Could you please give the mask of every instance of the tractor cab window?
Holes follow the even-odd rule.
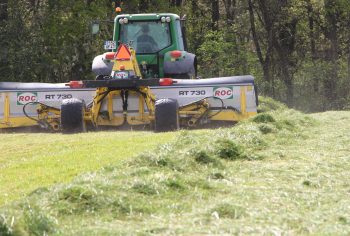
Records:
[[[159,21],[129,21],[129,24],[121,24],[120,37],[120,41],[125,44],[130,43],[135,49],[137,54],[150,54],[155,53],[171,45],[171,40],[169,28],[169,23],[162,23]]]

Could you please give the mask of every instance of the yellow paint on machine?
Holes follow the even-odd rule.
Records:
[[[94,99],[95,106],[90,113],[85,114],[84,120],[93,122],[98,126],[121,126],[126,122],[130,125],[146,125],[152,123],[154,120],[154,104],[150,96],[148,99],[143,96],[139,95],[139,109],[137,115],[120,114],[120,116],[116,116],[113,109],[115,100],[112,98],[120,96],[120,91],[114,91],[109,93],[106,100],[107,103],[108,119],[103,119],[99,114],[101,107],[101,103],[97,102],[102,98],[106,88],[99,88]],[[179,111],[180,117],[192,117],[187,125],[193,126],[205,113],[211,120],[220,121],[230,121],[237,122],[255,116],[258,112],[247,112],[246,92],[252,90],[252,86],[241,86],[240,91],[240,104],[241,110],[240,112],[232,110],[224,110],[218,113],[217,111],[209,111],[208,104],[196,104],[189,106],[181,107]],[[37,122],[28,118],[24,115],[19,117],[10,117],[10,96],[5,92],[3,118],[0,122],[0,128],[26,127],[37,125]],[[49,120],[57,126],[59,121],[60,113],[58,109],[54,111],[46,111],[45,115],[41,115]],[[149,88],[144,88],[143,92],[152,96],[153,96]],[[149,110],[149,112],[145,112],[146,105]],[[137,95],[137,92],[132,92],[132,95]],[[56,113],[54,118],[51,113]]]

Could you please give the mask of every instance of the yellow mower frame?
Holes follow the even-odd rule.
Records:
[[[149,86],[159,86],[163,79],[143,79],[136,58],[135,50],[125,45],[121,44],[117,51],[106,53],[105,57],[113,60],[114,64],[112,73],[126,73],[131,74],[133,78],[124,79],[104,78],[91,81],[71,81],[69,84],[71,88],[96,88],[96,93],[91,104],[84,106],[81,119],[83,123],[91,123],[94,127],[105,126],[121,126],[126,122],[130,125],[150,125],[155,123],[156,119],[156,98]],[[211,110],[210,104],[206,98],[178,107],[177,113],[179,118],[179,123],[183,126],[194,127],[199,124],[201,120],[227,121],[236,122],[256,115],[256,112],[246,112],[247,100],[246,93],[254,89],[253,85],[240,85],[240,111],[232,109],[224,109],[219,112]],[[4,104],[4,115],[2,120],[0,120],[0,128],[40,125],[42,127],[50,129],[54,131],[59,131],[62,127],[62,113],[61,109],[55,108],[39,102],[37,102],[37,118],[29,117],[28,115],[21,117],[10,117],[10,99],[7,93],[2,93],[1,95],[5,95]],[[123,114],[118,116],[114,115],[115,97],[123,97],[127,93],[129,96],[138,97],[138,110],[137,115],[128,114],[128,110],[124,109]],[[106,109],[105,114],[101,114],[102,102]],[[124,54],[120,55],[122,49]],[[125,52],[130,55],[125,56]],[[23,110],[25,114],[25,106]]]

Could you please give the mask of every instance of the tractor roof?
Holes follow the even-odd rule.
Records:
[[[181,18],[177,15],[172,13],[153,13],[151,14],[125,14],[119,15],[114,19],[116,20],[120,18],[127,18],[130,20],[156,20],[160,19],[160,18],[165,16],[166,17],[170,17],[174,20],[178,20]]]

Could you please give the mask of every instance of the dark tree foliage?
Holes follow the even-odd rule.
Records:
[[[115,7],[120,6],[125,13],[173,12],[186,17],[188,50],[197,54],[199,61],[199,69],[201,77],[223,76],[249,74],[255,75],[260,94],[271,96],[287,103],[291,106],[308,111],[317,111],[333,109],[350,109],[350,0],[344,0],[219,0],[86,0],[82,1],[62,0],[26,0],[22,1],[0,0],[0,81],[19,81],[62,82],[79,79],[92,79],[91,63],[95,55],[103,53],[102,47],[103,41],[111,39],[113,30],[112,24],[105,23],[98,38],[90,35],[89,28],[92,19],[111,20],[116,16]]]

